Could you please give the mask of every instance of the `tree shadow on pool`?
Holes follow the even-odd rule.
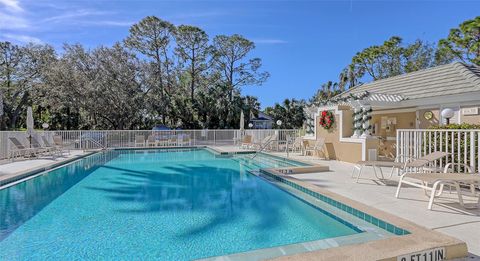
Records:
[[[282,221],[281,215],[282,209],[290,206],[281,203],[280,197],[286,196],[272,185],[249,174],[241,174],[235,169],[202,165],[192,167],[179,164],[175,166],[163,166],[162,171],[140,170],[134,170],[110,166],[102,166],[118,172],[118,174],[110,176],[103,184],[93,187],[86,188],[105,193],[107,197],[114,201],[129,202],[133,203],[131,208],[117,210],[123,213],[138,214],[156,212],[167,214],[175,212],[199,212],[203,217],[208,216],[207,220],[203,219],[179,233],[178,237],[187,237],[204,233],[241,221],[254,215],[254,219],[248,219],[254,231],[266,231],[281,225]],[[263,241],[268,234],[260,233],[254,240]],[[191,218],[198,217],[194,213]]]

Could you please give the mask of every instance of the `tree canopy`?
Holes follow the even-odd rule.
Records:
[[[260,105],[256,97],[241,95],[242,87],[260,85],[268,79],[269,74],[261,69],[261,59],[250,55],[255,46],[252,42],[240,35],[218,35],[211,38],[200,28],[188,25],[177,26],[154,16],[148,16],[132,26],[127,37],[111,46],[99,46],[90,50],[79,44],[65,44],[62,51],[57,53],[50,45],[31,44],[22,46],[0,41],[0,96],[3,100],[0,116],[0,129],[15,129],[24,127],[26,106],[33,106],[37,123],[49,123],[52,129],[149,129],[158,124],[184,128],[238,128],[241,109],[247,115],[258,112]]]
[[[441,52],[445,55],[449,55],[466,63],[472,63],[480,66],[480,16],[477,16],[476,18],[466,21],[459,25],[459,27],[451,29],[448,37],[439,41],[439,48]]]
[[[446,39],[441,39],[437,45],[419,39],[409,44],[405,44],[400,36],[392,36],[380,45],[373,45],[358,52],[352,57],[351,63],[344,68],[339,74],[338,78],[338,82],[330,81],[324,82],[310,100],[310,104],[317,105],[346,90],[368,81],[374,81],[420,70],[457,61],[472,64],[480,65],[480,16],[470,20],[468,20],[459,25],[459,28],[453,28]]]

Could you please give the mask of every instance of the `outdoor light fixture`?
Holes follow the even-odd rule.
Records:
[[[282,125],[282,121],[281,120],[277,120],[276,123],[279,127],[280,126]]]
[[[248,126],[250,128],[254,127],[253,126],[253,123],[249,123]]]
[[[446,124],[449,125],[450,123],[450,117],[451,119],[454,115],[454,111],[453,110],[449,108],[446,108],[442,110],[441,115],[442,117],[446,119]]]
[[[48,123],[43,123],[42,126],[43,129],[48,129],[49,125]]]

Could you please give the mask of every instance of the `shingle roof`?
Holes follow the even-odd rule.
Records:
[[[434,97],[447,95],[458,94],[473,92],[480,92],[480,66],[468,65],[459,62],[455,62],[450,64],[435,67],[380,80],[364,84],[353,88],[339,95],[344,96],[352,94],[357,95],[368,91],[370,95],[368,99],[381,98],[390,99],[395,96],[395,100],[409,100]]]

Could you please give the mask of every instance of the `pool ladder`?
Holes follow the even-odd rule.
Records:
[[[263,151],[269,144],[275,141],[270,138],[263,146],[261,146],[260,150],[256,151],[252,157],[250,158],[253,159],[259,154],[257,153],[259,153]],[[286,148],[287,158],[289,157],[289,139],[287,136]]]

